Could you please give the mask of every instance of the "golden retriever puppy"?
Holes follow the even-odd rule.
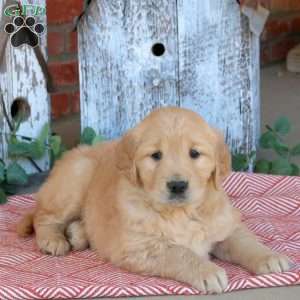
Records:
[[[257,241],[254,235],[241,224],[239,212],[231,206],[228,198],[221,185],[222,181],[231,171],[230,155],[222,136],[195,113],[182,108],[164,108],[151,113],[148,117],[119,140],[105,143],[90,147],[82,146],[69,152],[56,164],[47,181],[36,195],[37,208],[19,224],[18,231],[20,235],[29,235],[34,228],[37,243],[41,251],[54,255],[65,255],[71,249],[85,249],[89,243],[92,248],[97,250],[100,256],[127,270],[143,274],[160,276],[185,282],[205,292],[221,292],[227,287],[227,277],[225,271],[210,260],[209,254],[230,262],[238,264],[257,274],[289,270],[289,261],[285,256],[275,253]]]

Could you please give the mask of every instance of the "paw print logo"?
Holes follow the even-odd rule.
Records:
[[[39,43],[40,34],[41,36],[45,32],[45,28],[43,24],[36,22],[35,17],[29,16],[25,19],[22,17],[18,16],[14,18],[12,23],[7,23],[4,29],[6,33],[11,35],[10,39],[13,47],[18,47],[24,44],[27,44],[32,47],[36,47]]]

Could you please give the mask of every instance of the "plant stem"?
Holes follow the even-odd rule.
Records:
[[[43,172],[43,171],[32,158],[27,158],[29,161],[36,169],[39,173]]]
[[[266,129],[272,132],[276,137],[277,138],[278,138],[281,143],[284,143],[284,141],[280,135],[271,127],[269,125],[265,125]]]

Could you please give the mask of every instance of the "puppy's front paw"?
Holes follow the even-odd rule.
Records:
[[[254,272],[257,274],[265,274],[277,272],[284,272],[289,270],[291,266],[291,262],[290,261],[286,256],[279,254],[275,253],[271,253],[271,254],[264,257],[260,259],[256,262],[256,264]]]
[[[225,270],[212,262],[208,262],[203,265],[203,266],[200,271],[200,275],[199,276],[194,284],[195,287],[200,290],[207,293],[222,293],[226,288],[228,284],[228,279]]]
[[[37,243],[39,248],[43,253],[48,254],[55,256],[59,256],[66,255],[70,250],[70,245],[63,235],[53,235],[53,236],[42,239],[37,240]]]

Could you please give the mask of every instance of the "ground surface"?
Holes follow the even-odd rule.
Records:
[[[285,115],[289,117],[294,127],[288,141],[293,144],[300,143],[300,75],[290,73],[285,71],[284,65],[276,65],[262,69],[261,76],[262,88],[261,92],[262,98],[261,114],[262,118],[262,128],[264,124],[271,124],[279,116]],[[147,297],[138,299],[164,300],[179,300],[185,298],[189,299],[218,300],[243,300],[251,300],[255,299],[262,300],[298,300],[300,296],[300,286],[272,288],[245,290],[221,295],[199,296],[189,296],[185,297],[181,296]],[[79,125],[79,116],[75,116],[54,122],[54,131],[61,135],[69,146],[73,146],[78,139]],[[45,174],[43,174],[32,178],[29,185],[19,190],[18,193],[30,193],[34,192],[45,178]],[[261,153],[262,156],[270,157],[265,153]],[[139,298],[118,298],[121,299],[137,299]],[[300,164],[300,158],[296,161]],[[110,298],[101,298],[105,300]]]
[[[288,137],[287,142],[293,145],[300,143],[300,74],[297,74],[286,71],[285,64],[278,64],[270,67],[263,68],[261,72],[261,125],[263,132],[265,124],[272,124],[279,116],[287,116],[290,120],[292,124],[292,129],[291,133]],[[266,158],[270,155],[267,153],[260,153]],[[300,165],[300,155],[295,161]]]

